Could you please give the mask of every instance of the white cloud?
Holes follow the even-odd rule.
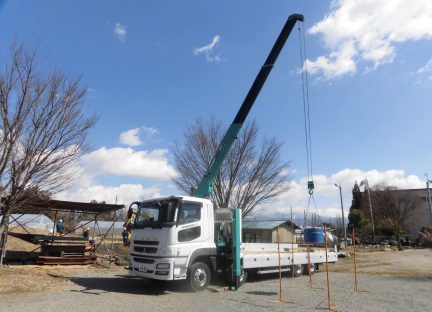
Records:
[[[219,62],[222,60],[221,59],[219,55],[213,56],[213,49],[214,49],[216,45],[218,45],[221,39],[220,35],[215,35],[213,38],[211,43],[207,45],[200,47],[194,49],[194,55],[205,54],[207,62]]]
[[[427,73],[428,72],[432,72],[432,57],[424,66],[418,69],[416,73],[419,74]]]
[[[120,144],[121,143],[130,146],[138,146],[144,143],[139,139],[140,130],[142,129],[138,128],[134,128],[121,133],[119,137]]]
[[[332,79],[332,78],[347,74],[355,74],[357,70],[355,60],[354,62],[353,57],[358,53],[354,47],[352,42],[347,42],[339,51],[335,51],[329,54],[329,57],[323,56],[318,57],[315,61],[311,61],[307,59],[305,63],[305,67],[309,73],[313,74],[317,74],[322,71],[323,75],[325,79]]]
[[[144,144],[144,143],[141,138],[144,137],[146,142],[147,141],[153,140],[153,137],[158,133],[158,129],[157,129],[153,127],[142,127],[140,128],[136,128],[125,131],[120,134],[119,139],[120,143],[130,146],[138,146]]]
[[[96,173],[102,173],[110,175],[135,177],[144,179],[163,180],[168,180],[177,175],[176,170],[167,162],[167,149],[158,149],[150,151],[136,151],[131,148],[122,148],[118,147],[112,148],[107,148],[103,147],[82,157],[82,164],[87,172]]]
[[[370,187],[377,184],[384,183],[390,186],[394,186],[402,189],[417,188],[425,188],[425,183],[418,176],[412,175],[408,175],[402,170],[393,170],[381,171],[375,170],[363,171],[359,169],[344,169],[330,176],[322,175],[318,175],[314,176],[314,182],[315,186],[314,195],[319,215],[330,217],[341,217],[341,212],[339,190],[334,184],[337,183],[342,187],[345,218],[347,218],[352,199],[352,188],[356,180],[359,182],[367,176]],[[298,180],[294,180],[290,184],[291,189],[287,193],[280,197],[278,201],[267,205],[260,210],[259,214],[267,217],[278,216],[289,216],[291,206],[296,219],[302,218],[304,211],[307,207],[309,196],[307,186],[307,178],[305,177]],[[309,207],[309,213],[317,212],[312,201]]]
[[[372,64],[374,69],[383,64],[390,63],[396,58],[395,44],[407,41],[414,41],[424,39],[432,39],[432,0],[393,0],[389,1],[383,0],[338,0],[332,2],[332,10],[324,18],[309,29],[308,33],[322,36],[325,46],[330,51],[328,55],[320,56],[315,60],[307,60],[306,65],[311,74],[321,74],[324,79],[333,79],[349,74],[354,74],[357,70],[357,66],[359,59]]]
[[[147,180],[162,180],[166,183],[177,174],[175,171],[168,163],[166,156],[167,150],[139,151],[135,151],[130,148],[114,148],[108,149],[104,147],[91,153],[84,155],[74,170],[80,173],[80,177],[68,190],[55,194],[55,199],[88,202],[92,200],[103,201],[110,203],[114,203],[117,195],[117,204],[124,204],[127,208],[131,202],[161,196],[161,190],[156,186],[145,187],[141,184],[124,183],[116,185],[103,185],[96,182],[96,179],[103,177],[106,182],[106,176],[121,176],[141,178]],[[170,183],[167,188],[172,187]]]
[[[145,132],[147,136],[152,136],[158,133],[158,129],[157,129],[153,127],[142,127],[143,131]]]
[[[114,29],[114,34],[121,42],[125,41],[127,34],[127,27],[125,25],[121,25],[121,24],[117,22]]]

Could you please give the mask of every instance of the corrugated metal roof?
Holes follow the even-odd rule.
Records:
[[[40,201],[32,203],[28,206],[24,206],[18,209],[13,210],[17,213],[25,213],[23,214],[32,213],[43,213],[46,211],[75,211],[85,213],[98,214],[106,212],[115,211],[124,208],[124,205],[105,204],[99,203],[90,203],[76,202],[56,200],[48,200],[46,201]],[[0,200],[2,203],[6,200],[3,196]]]
[[[288,222],[290,221],[284,221],[278,220],[280,221],[243,221],[242,228],[245,229],[254,229],[258,230],[265,229],[270,230],[275,228],[281,225],[286,222],[290,223]]]

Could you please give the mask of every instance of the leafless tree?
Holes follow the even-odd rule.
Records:
[[[395,187],[388,186],[384,184],[375,185],[371,193],[373,205],[377,222],[381,228],[381,230],[389,229],[395,237],[398,243],[398,248],[402,249],[400,237],[405,231],[409,221],[417,212],[417,209],[419,205],[419,198]]]
[[[77,171],[74,167],[78,158],[86,148],[86,138],[88,131],[95,123],[95,116],[84,113],[83,102],[88,89],[82,86],[80,79],[68,79],[62,71],[50,71],[38,67],[37,51],[14,45],[11,49],[10,57],[2,62],[0,69],[0,188],[3,197],[1,211],[3,217],[0,225],[1,241],[0,239],[1,254],[0,265],[6,249],[7,230],[10,214],[16,209],[21,209],[29,205],[40,197],[41,192],[55,192],[65,189],[77,175]]]
[[[236,207],[241,208],[243,217],[249,214],[258,206],[273,200],[282,193],[288,190],[288,183],[290,179],[288,172],[288,163],[280,161],[280,153],[282,144],[273,139],[263,141],[262,145],[258,148],[257,141],[258,127],[254,121],[245,125],[227,156],[221,169],[214,181],[214,191],[211,198],[217,207]],[[211,119],[207,124],[199,119],[187,127],[184,136],[184,145],[177,144],[174,149],[174,157],[179,176],[173,180],[177,187],[187,193],[197,186],[207,169],[213,158],[224,133],[221,123]]]

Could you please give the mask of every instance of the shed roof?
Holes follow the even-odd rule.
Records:
[[[251,229],[260,230],[271,230],[285,223],[289,224],[290,226],[291,222],[286,220],[275,220],[273,221],[243,221],[243,226],[242,224],[243,229],[248,229],[253,230]],[[296,228],[294,229],[299,228],[297,225],[293,223],[293,227]]]
[[[98,214],[113,211],[124,208],[124,205],[120,205],[97,203],[90,203],[78,202],[55,200],[50,200],[46,201],[42,201],[34,202],[28,205],[24,205],[20,208],[13,211],[16,213],[25,213],[23,214],[34,213],[38,214],[48,211],[63,211],[72,212],[70,211],[85,213]]]

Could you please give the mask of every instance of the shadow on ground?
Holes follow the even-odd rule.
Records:
[[[6,264],[13,265],[30,264],[34,264],[35,260],[40,254],[38,251],[32,251],[34,252],[28,251],[10,251],[8,250],[6,254],[5,263]]]
[[[428,275],[424,275],[426,276],[410,276],[396,277],[396,278],[402,279],[407,282],[424,282],[428,283],[432,282],[432,276]]]
[[[279,294],[276,292],[257,291],[247,291],[246,293],[248,294],[262,296],[274,296]]]
[[[142,295],[158,296],[173,293],[191,293],[190,288],[186,281],[161,281],[143,278],[137,278],[126,275],[119,275],[104,277],[68,277],[47,273],[52,277],[62,279],[67,279],[73,283],[84,288],[85,289],[72,289],[73,292],[79,292],[87,294],[98,295],[109,292]],[[207,290],[213,292],[217,288],[223,286],[223,282],[216,278],[215,279]]]

